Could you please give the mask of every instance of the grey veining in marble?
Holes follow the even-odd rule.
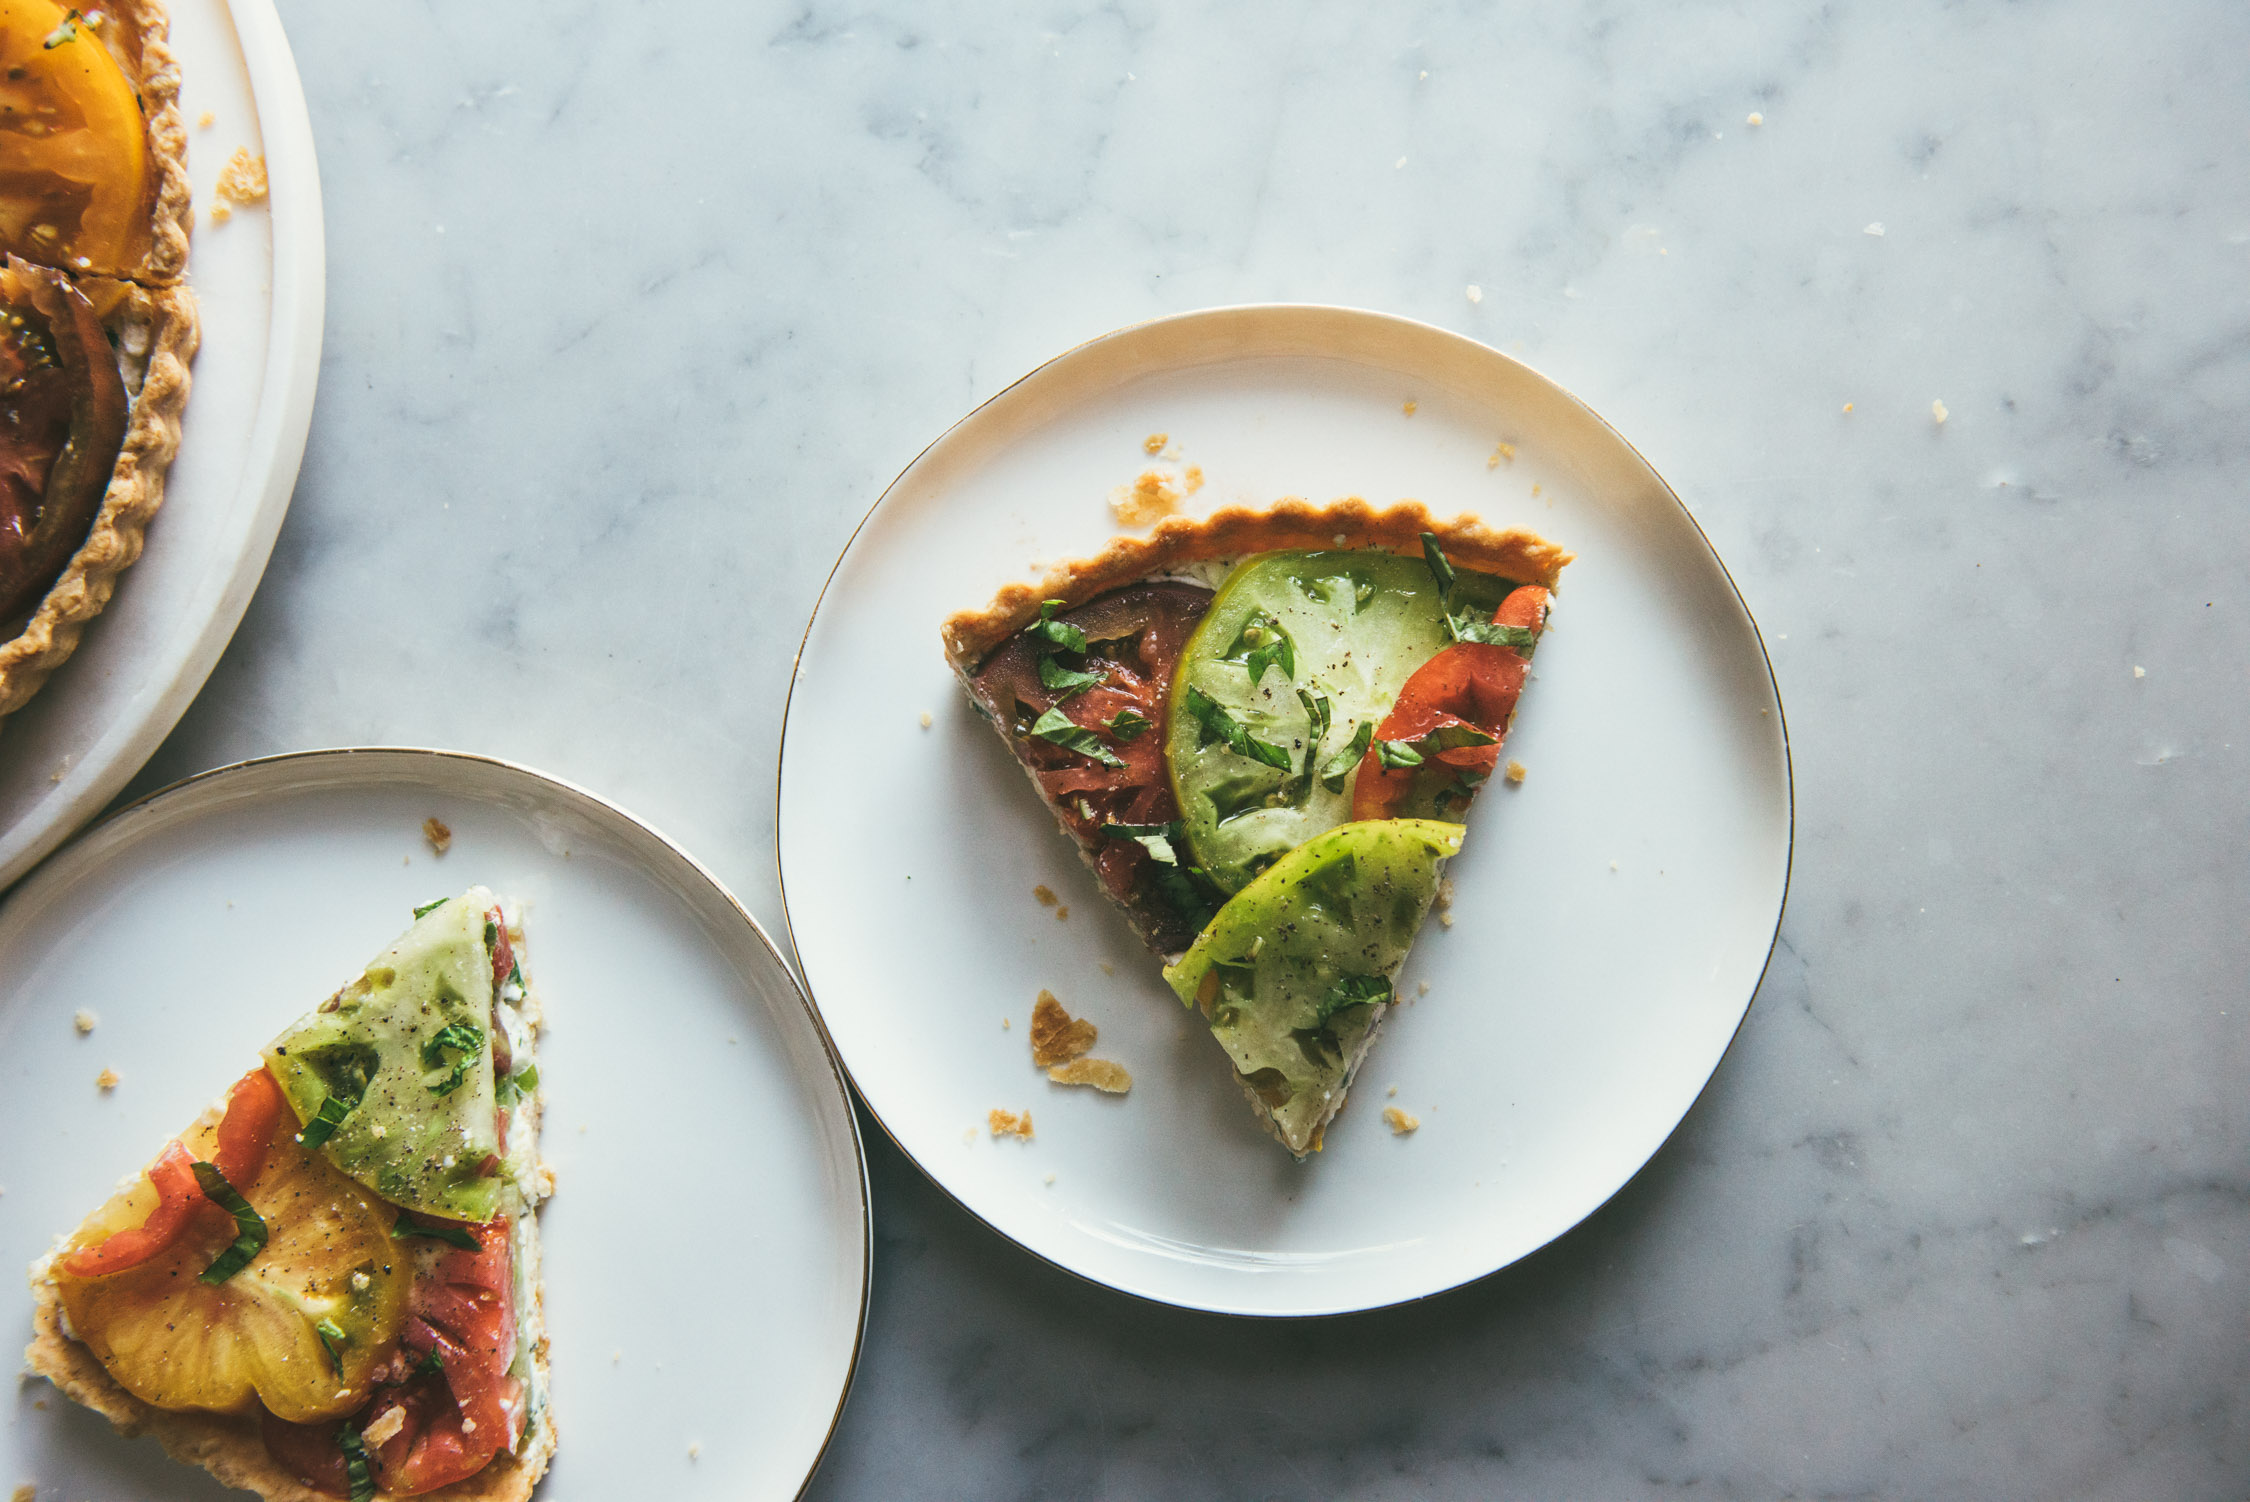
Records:
[[[2250,1493],[2250,776],[2250,506],[2250,9],[2074,0],[1551,5],[1049,4],[334,5],[285,3],[321,149],[331,255],[326,367],[301,483],[263,587],[211,684],[137,786],[262,752],[362,740],[456,745],[520,759],[607,792],[694,847],[778,931],[771,847],[776,747],[791,653],[830,563],[882,484],[950,421],[1052,352],[1127,321],[1210,303],[1278,299],[1358,302],[1454,327],[1529,359],[1592,402],[1672,480],[1733,569],[1772,646],[1793,737],[1799,810],[1794,886],[1779,951],[1737,1044],[1679,1135],[1607,1209],[1528,1263],[1423,1307],[1315,1325],[1247,1325],[1150,1308],[1076,1283],[996,1241],[873,1141],[879,1249],[871,1331],[858,1388],[814,1496],[1010,1498],[2240,1498]]]

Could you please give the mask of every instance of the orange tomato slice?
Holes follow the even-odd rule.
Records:
[[[235,1186],[268,1223],[269,1242],[247,1266],[221,1284],[205,1285],[198,1276],[237,1235],[233,1219],[211,1206],[161,1254],[124,1271],[88,1278],[67,1272],[70,1252],[57,1259],[57,1283],[73,1328],[121,1385],[155,1407],[249,1414],[261,1402],[276,1415],[300,1424],[341,1417],[367,1401],[376,1367],[394,1352],[406,1314],[413,1258],[400,1252],[389,1231],[396,1212],[297,1141],[294,1114],[283,1110],[274,1125],[263,1167],[252,1184]],[[157,1205],[158,1193],[144,1175],[98,1210],[73,1236],[69,1251],[99,1245],[112,1233],[142,1224]],[[189,1154],[209,1162],[218,1154],[216,1122],[207,1117],[182,1137]]]
[[[0,0],[0,247],[37,262],[68,270],[128,274],[146,251],[153,178],[141,102],[135,87],[93,26],[53,0]]]

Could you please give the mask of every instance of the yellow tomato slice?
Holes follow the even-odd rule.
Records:
[[[128,274],[146,249],[152,180],[144,119],[137,91],[94,28],[53,0],[0,0],[0,247],[36,261],[70,270]]]
[[[259,1178],[241,1193],[269,1224],[268,1245],[241,1271],[217,1286],[199,1282],[199,1275],[236,1236],[235,1222],[214,1207],[201,1212],[195,1225],[166,1253],[127,1271],[83,1280],[57,1270],[59,1289],[73,1328],[119,1383],[144,1401],[161,1408],[250,1413],[258,1402],[292,1422],[316,1422],[349,1413],[366,1400],[375,1367],[393,1352],[404,1319],[413,1263],[389,1235],[396,1212],[295,1140],[296,1119],[283,1110]],[[157,1200],[145,1175],[98,1210],[72,1238],[70,1249],[97,1244],[112,1232],[142,1223]],[[215,1124],[207,1119],[182,1137],[190,1154],[208,1161],[215,1152]]]

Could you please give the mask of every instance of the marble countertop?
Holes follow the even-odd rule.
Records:
[[[1762,620],[1790,719],[1799,810],[1794,883],[1779,946],[1739,1041],[1676,1137],[1611,1205],[1529,1262],[1423,1306],[1323,1323],[1252,1324],[1155,1309],[1079,1283],[998,1242],[870,1131],[878,1262],[858,1388],[812,1495],[842,1498],[2240,1497],[2250,1490],[2250,889],[2249,662],[2250,10],[2223,4],[1590,4],[1497,15],[1466,6],[737,4],[345,7],[284,0],[321,154],[330,256],[326,359],[301,481],[260,592],[209,685],[134,788],[270,751],[367,741],[457,746],[521,760],[600,790],[691,845],[776,932],[775,756],[792,651],[831,562],[884,483],[950,421],[1049,355],[1117,325],[1199,305],[1276,299],[1360,303],[1455,328],[1531,361],[1601,410],[1674,483]]]

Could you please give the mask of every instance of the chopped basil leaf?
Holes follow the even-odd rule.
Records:
[[[466,1230],[452,1225],[421,1225],[402,1216],[393,1226],[391,1233],[394,1239],[417,1237],[438,1240],[465,1250],[476,1251],[480,1249],[478,1240]]]
[[[482,1032],[467,1024],[449,1023],[425,1043],[421,1051],[421,1060],[426,1068],[445,1068],[447,1051],[456,1054],[450,1074],[445,1080],[426,1085],[431,1094],[442,1096],[448,1095],[465,1081],[468,1068],[482,1053],[485,1040]]]
[[[1201,867],[1155,864],[1148,868],[1154,890],[1177,914],[1198,930],[1206,927],[1225,898]]]
[[[1310,726],[1307,745],[1316,750],[1331,725],[1331,707],[1329,699],[1324,695],[1316,695],[1305,689],[1299,688],[1296,694],[1306,710]]]
[[[1178,866],[1178,858],[1171,841],[1182,836],[1183,826],[1179,821],[1161,824],[1130,824],[1112,821],[1101,828],[1105,837],[1134,840],[1139,843],[1155,861],[1167,866]]]
[[[513,1104],[520,1099],[528,1098],[537,1090],[539,1077],[536,1065],[528,1064],[496,1081],[496,1097],[499,1104],[504,1106]]]
[[[331,1093],[324,1097],[323,1103],[313,1119],[305,1124],[297,1139],[307,1149],[317,1149],[329,1139],[346,1118],[360,1103],[360,1095],[341,1096]]]
[[[1337,1012],[1356,1006],[1390,1000],[1392,987],[1388,979],[1378,976],[1348,975],[1339,979],[1330,989],[1319,1005],[1318,1016],[1323,1023]]]
[[[1208,745],[1216,740],[1224,740],[1235,753],[1262,764],[1286,770],[1291,767],[1293,758],[1287,749],[1257,739],[1222,706],[1191,685],[1187,691],[1185,706],[1201,727],[1201,745]]]
[[[1125,763],[1104,745],[1093,732],[1075,724],[1059,707],[1047,709],[1027,732],[1114,768],[1123,768]]]
[[[1121,710],[1105,724],[1111,735],[1120,743],[1129,743],[1151,727],[1151,722],[1130,707]]]
[[[377,1489],[372,1470],[360,1432],[347,1421],[337,1432],[337,1442],[345,1457],[350,1502],[373,1502]]]
[[[1425,531],[1420,536],[1425,560],[1440,590],[1441,600],[1448,600],[1455,583],[1455,572],[1433,533]]]
[[[346,1333],[332,1318],[324,1317],[314,1325],[314,1329],[338,1379],[343,1377],[342,1348],[350,1342]]]
[[[1105,682],[1105,674],[1069,670],[1064,667],[1051,656],[1044,656],[1039,659],[1038,670],[1043,685],[1055,694],[1058,701]]]
[[[1087,649],[1087,640],[1081,628],[1053,619],[1065,602],[1058,600],[1049,600],[1042,603],[1039,619],[1025,628],[1026,634],[1049,643],[1051,647],[1083,654]]]
[[[443,1361],[437,1350],[434,1348],[425,1352],[415,1364],[413,1370],[418,1374],[441,1375],[445,1374]]]
[[[233,1217],[238,1229],[238,1236],[200,1275],[200,1281],[209,1285],[222,1284],[249,1264],[267,1244],[269,1233],[265,1220],[241,1195],[214,1164],[199,1161],[192,1164],[192,1170],[205,1196]]]
[[[1278,664],[1286,677],[1294,679],[1295,664],[1293,640],[1276,619],[1260,611],[1247,622],[1224,660],[1242,662],[1253,688],[1261,682],[1267,667]]]
[[[416,920],[444,904],[451,899],[438,899],[438,900],[422,905],[413,909],[413,915]]]
[[[1380,764],[1386,769],[1399,770],[1423,766],[1425,759],[1410,741],[1383,740],[1374,742]]]
[[[1350,740],[1321,766],[1319,775],[1324,786],[1331,792],[1341,792],[1345,781],[1354,769],[1363,759],[1372,740],[1375,727],[1373,720],[1359,722]]]
[[[1492,621],[1479,622],[1469,615],[1456,616],[1448,613],[1447,622],[1450,633],[1456,641],[1512,647],[1528,658],[1536,645],[1539,634],[1528,628],[1503,625]]]

